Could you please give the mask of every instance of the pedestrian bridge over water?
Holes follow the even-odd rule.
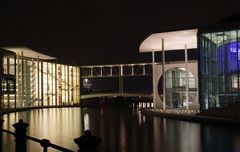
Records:
[[[129,78],[133,79],[137,77],[148,77],[152,75],[152,67],[151,63],[137,63],[133,64],[124,64],[106,65],[81,66],[81,77],[83,84],[83,88],[87,92],[82,93],[81,98],[81,99],[85,99],[101,97],[152,97],[152,93],[142,93],[147,91],[145,91],[145,90],[141,92],[129,92],[126,90],[124,90],[124,79],[128,77]],[[117,90],[102,91],[98,91],[92,90],[91,82],[90,84],[91,79],[97,80],[106,79],[115,79],[117,80],[114,85],[115,85]],[[127,84],[126,87],[128,87]]]
[[[178,108],[183,108],[198,109],[198,79],[197,60],[190,60],[186,59],[185,61],[173,61],[163,62],[143,63],[127,64],[105,65],[81,66],[81,81],[83,86],[82,89],[86,88],[81,94],[81,99],[85,99],[101,97],[137,97],[150,98],[154,102],[156,106],[161,108],[163,104],[163,98],[165,101],[165,107]],[[96,80],[103,80],[100,86],[103,86],[103,88],[97,89],[93,87],[92,89],[90,82],[96,82]],[[115,86],[114,90],[106,87],[111,83]],[[110,81],[111,78],[114,81]],[[133,87],[130,90],[129,87]],[[143,90],[147,88],[149,90]],[[190,107],[186,107],[187,104]]]

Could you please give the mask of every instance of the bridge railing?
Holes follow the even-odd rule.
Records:
[[[121,97],[145,97],[152,98],[152,94],[148,93],[125,93],[113,92],[109,92],[111,93],[107,92],[108,93],[103,92],[104,93],[93,93],[85,94],[81,95],[81,99],[95,98],[98,97],[112,97],[116,96]]]
[[[132,64],[124,64],[106,65],[99,65],[85,66],[81,66],[81,78],[91,78],[106,77],[110,77],[129,76],[142,76],[151,75],[152,73],[152,64],[150,63],[136,63]]]
[[[14,129],[15,127],[15,132],[13,132],[3,129],[3,124],[4,120],[0,119],[0,137],[1,139],[2,137],[2,133],[4,132],[11,135],[14,135],[15,139],[15,151],[17,151],[26,152],[27,150],[26,146],[27,142],[27,139],[35,142],[39,143],[42,148],[43,148],[43,152],[47,152],[49,147],[50,147],[59,151],[68,152],[73,152],[72,150],[62,147],[52,143],[47,139],[38,139],[34,137],[28,136],[26,134],[26,129],[28,126],[28,124],[23,122],[21,119],[20,119],[18,123],[13,124]],[[0,141],[0,145],[3,145],[3,143],[2,139]],[[1,149],[0,149],[1,152],[3,150]],[[0,148],[2,148],[1,146]]]

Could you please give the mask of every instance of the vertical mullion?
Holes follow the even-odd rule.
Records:
[[[240,79],[239,74],[240,76],[239,69],[239,60],[240,62],[239,53],[240,53],[239,50],[239,45],[240,41],[238,33],[240,30],[238,30],[240,29],[236,30],[236,44],[237,48],[236,46],[237,52],[237,76],[238,90],[238,97],[237,101],[239,102],[240,98],[239,100],[240,92],[240,87],[239,80],[240,82],[239,77]]]

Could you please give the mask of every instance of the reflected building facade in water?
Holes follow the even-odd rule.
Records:
[[[28,131],[28,135],[41,139],[49,139],[53,143],[77,152],[78,146],[74,143],[73,139],[77,138],[84,134],[84,130],[88,128],[91,130],[93,135],[102,138],[102,141],[98,148],[99,152],[120,151],[130,151],[147,152],[145,151],[157,152],[176,151],[181,152],[192,151],[196,152],[209,151],[239,151],[240,130],[238,126],[218,125],[213,125],[206,123],[199,123],[156,117],[155,116],[151,117],[146,116],[137,110],[126,108],[119,108],[115,107],[107,108],[96,108],[90,107],[86,108],[73,107],[69,108],[53,108],[35,109],[3,115],[4,123],[4,128],[11,131],[14,131],[12,124],[17,122],[20,119],[29,124]],[[14,137],[4,133],[3,136],[3,151],[14,151]],[[41,146],[37,143],[28,141],[28,151],[42,151]],[[53,151],[50,147],[48,151]]]

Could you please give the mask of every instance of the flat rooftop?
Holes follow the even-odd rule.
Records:
[[[44,60],[48,60],[57,59],[54,57],[52,57],[38,52],[34,50],[30,49],[26,47],[17,46],[15,47],[2,47],[2,49],[8,50],[14,52],[19,55],[21,55],[23,52],[23,56],[25,57],[34,58],[38,58]]]

